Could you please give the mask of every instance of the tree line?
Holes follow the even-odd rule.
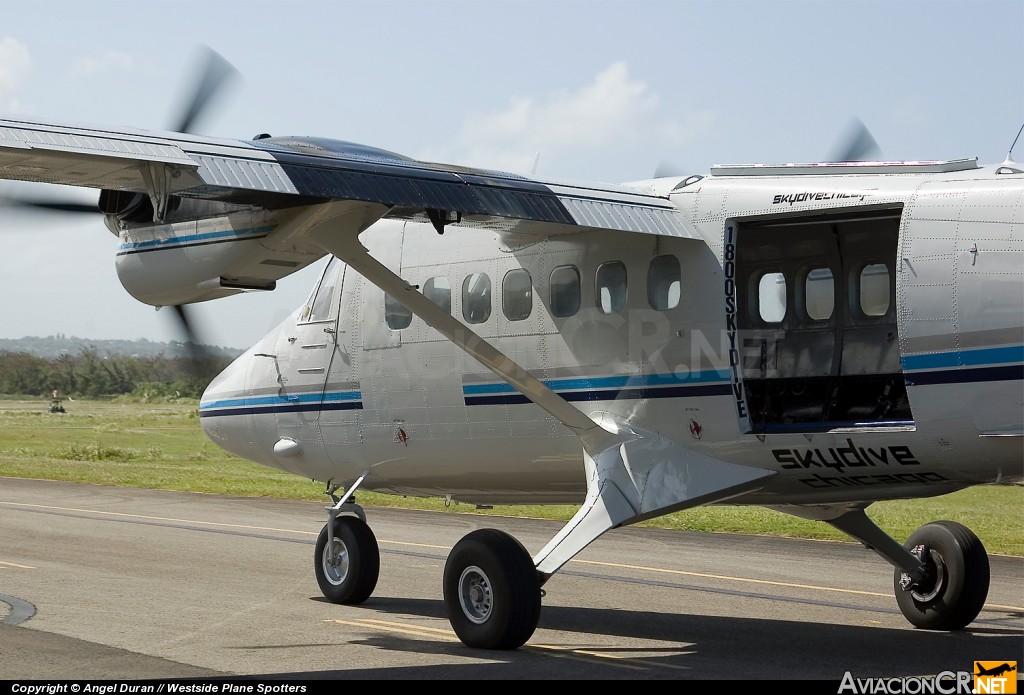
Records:
[[[63,354],[54,358],[45,358],[22,352],[0,351],[0,394],[49,397],[55,389],[63,397],[99,398],[126,395],[149,399],[199,398],[212,379],[229,364],[232,358],[226,356],[204,355],[191,357],[133,356],[100,353],[94,347],[81,348],[77,355]]]

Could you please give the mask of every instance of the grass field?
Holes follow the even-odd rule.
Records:
[[[115,486],[201,492],[231,495],[326,501],[322,485],[287,473],[254,464],[224,452],[206,438],[199,425],[196,403],[141,403],[89,401],[65,401],[66,414],[47,413],[48,401],[41,400],[0,400],[0,477],[61,480]],[[1024,485],[979,486],[937,498],[876,503],[869,509],[872,519],[895,537],[901,540],[922,524],[939,519],[957,520],[975,530],[990,553],[1024,556]],[[764,508],[728,507],[705,507],[672,514],[641,525],[685,530],[755,534],[848,541],[848,537],[819,522],[806,521]],[[395,506],[458,513],[472,513],[568,519],[576,509],[569,506],[506,506],[484,511],[469,505],[454,503],[448,508],[441,499],[408,498],[360,492],[360,503],[366,506]]]

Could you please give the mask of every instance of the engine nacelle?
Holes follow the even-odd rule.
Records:
[[[117,229],[121,242],[116,259],[117,276],[127,291],[139,301],[155,306],[167,306],[207,301],[247,291],[273,290],[278,280],[301,269],[325,255],[324,249],[290,234],[290,215],[286,212],[234,206],[227,212],[223,203],[183,199],[165,224],[152,223],[152,207],[147,196],[135,197],[131,194],[104,191],[101,195],[101,210],[107,202],[107,225]],[[208,208],[217,215],[199,216],[201,208]],[[148,212],[148,224],[140,219]]]

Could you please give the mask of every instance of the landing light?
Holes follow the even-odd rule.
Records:
[[[275,455],[284,458],[288,458],[296,456],[301,453],[301,445],[293,439],[289,438],[282,438],[276,442],[273,449]]]

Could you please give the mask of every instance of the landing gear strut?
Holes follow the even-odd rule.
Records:
[[[990,582],[990,569],[986,550],[976,535],[961,524],[950,521],[938,521],[922,526],[901,546],[868,518],[862,509],[855,509],[823,520],[854,537],[879,554],[894,566],[894,587],[897,604],[908,621],[918,628],[948,631],[963,629],[978,616],[986,600]]]

